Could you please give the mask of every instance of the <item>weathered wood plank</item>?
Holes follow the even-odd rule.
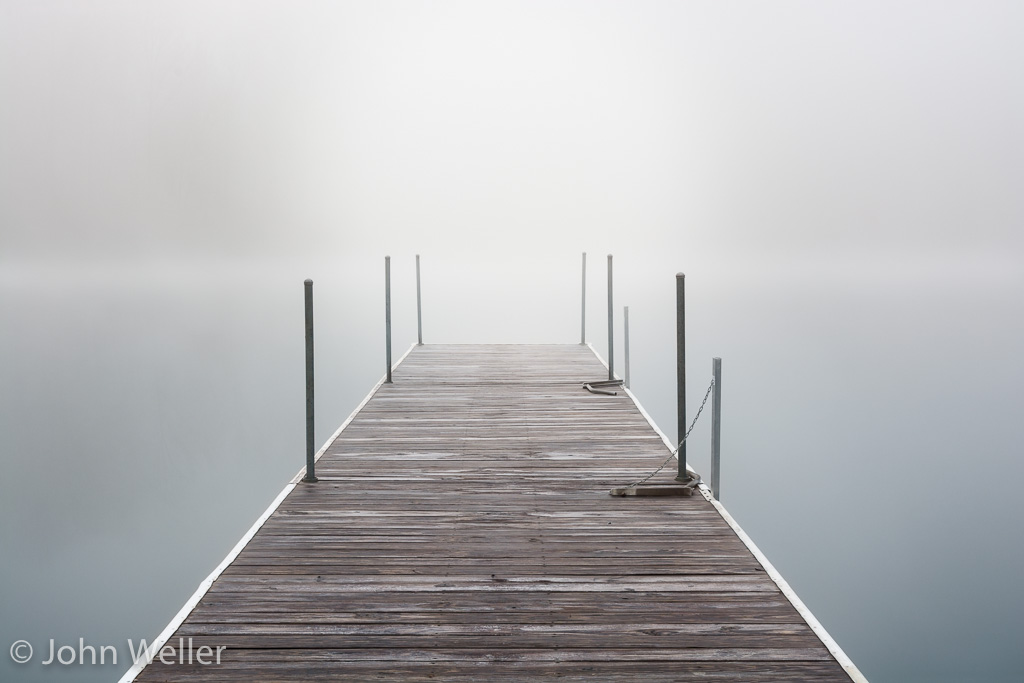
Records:
[[[138,681],[532,680],[689,681],[849,681],[848,677],[718,512],[704,498],[616,499],[607,492],[651,471],[668,455],[664,445],[628,396],[590,395],[581,383],[606,377],[606,370],[588,348],[576,345],[496,346],[418,346],[394,372],[394,384],[382,386],[318,461],[319,484],[297,486],[210,588],[168,642],[225,648],[220,665],[152,664],[139,675]],[[667,471],[655,481],[672,481]]]

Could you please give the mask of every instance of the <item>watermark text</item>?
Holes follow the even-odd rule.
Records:
[[[178,638],[176,643],[172,640],[158,647],[158,643],[149,644],[146,640],[140,640],[137,645],[131,638],[126,641],[133,664],[143,663],[148,665],[156,661],[165,665],[219,665],[223,653],[228,647],[207,645],[194,646],[192,638]],[[118,665],[118,648],[113,645],[94,646],[86,643],[84,638],[79,638],[77,645],[61,644],[51,638],[41,652],[43,656],[35,660],[43,666],[102,665]],[[18,664],[27,664],[35,658],[35,649],[27,640],[18,640],[11,644],[9,652],[12,660]]]

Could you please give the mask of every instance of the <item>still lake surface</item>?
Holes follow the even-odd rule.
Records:
[[[383,373],[383,307],[378,267],[347,270],[150,268],[121,272],[7,269],[0,280],[0,679],[7,681],[111,681],[130,665],[127,641],[154,638],[304,462],[302,278],[315,277],[317,321],[317,441],[322,444]],[[1016,681],[1024,667],[1024,555],[1020,418],[1024,411],[1024,286],[1019,278],[881,278],[869,287],[841,277],[739,279],[700,270],[688,275],[689,403],[696,407],[706,386],[712,356],[723,357],[723,502],[872,682]],[[426,342],[578,342],[578,273],[524,277],[512,266],[477,269],[470,288],[461,277],[433,278],[425,302]],[[623,267],[615,305],[630,305],[632,388],[663,430],[674,433],[673,272],[655,282],[644,269]],[[78,648],[80,637],[90,646],[116,645],[118,665],[41,665],[51,640]],[[405,266],[395,281],[395,357],[415,339],[414,289]],[[588,335],[605,354],[603,275],[591,278]],[[688,452],[697,471],[708,473],[708,420],[701,420]],[[33,662],[16,665],[6,653],[21,638],[36,648]]]

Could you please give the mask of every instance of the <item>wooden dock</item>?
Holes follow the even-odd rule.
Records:
[[[588,394],[581,383],[607,377],[607,370],[589,347],[580,345],[430,345],[415,347],[394,372],[394,383],[381,385],[329,445],[317,463],[318,484],[292,483],[162,635],[168,647],[224,647],[220,664],[179,663],[180,654],[131,670],[122,681],[441,681],[448,680],[841,681],[864,680],[727,516],[706,494],[683,498],[614,498],[607,492],[649,472],[667,457],[667,445],[631,397]],[[671,482],[674,464],[655,480]]]

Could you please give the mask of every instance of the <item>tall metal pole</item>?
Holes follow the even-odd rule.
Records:
[[[416,283],[417,305],[417,322],[418,342],[419,346],[423,344],[422,325],[421,291],[420,276],[420,257],[417,253],[416,258]]]
[[[711,458],[711,483],[712,493],[716,500],[720,500],[720,443],[721,421],[721,358],[715,357],[713,361],[713,373],[714,385],[712,399],[712,423],[711,446],[712,451]]]
[[[624,346],[623,350],[624,356],[624,383],[626,388],[630,388],[630,364],[629,341],[629,306],[624,306]]]
[[[677,438],[681,440],[686,433],[686,381],[685,358],[685,275],[677,272],[676,282],[677,352]],[[678,467],[677,480],[684,481],[688,479],[686,464],[686,443],[684,442],[678,447]]]
[[[608,360],[609,380],[614,380],[614,353],[613,348],[614,344],[613,333],[613,271],[612,256],[610,253],[607,258],[608,307]]]
[[[582,283],[581,290],[582,294],[581,313],[581,344],[585,344],[586,330],[586,252],[583,252],[582,257]]]
[[[314,411],[314,348],[313,325],[313,296],[312,289],[313,281],[307,278],[304,282],[305,310],[305,345],[306,367],[306,471],[302,481],[309,483],[318,482],[315,472]]]
[[[391,340],[391,298],[390,275],[390,256],[385,256],[385,287],[386,309],[386,378],[385,383],[392,383],[392,363]]]

